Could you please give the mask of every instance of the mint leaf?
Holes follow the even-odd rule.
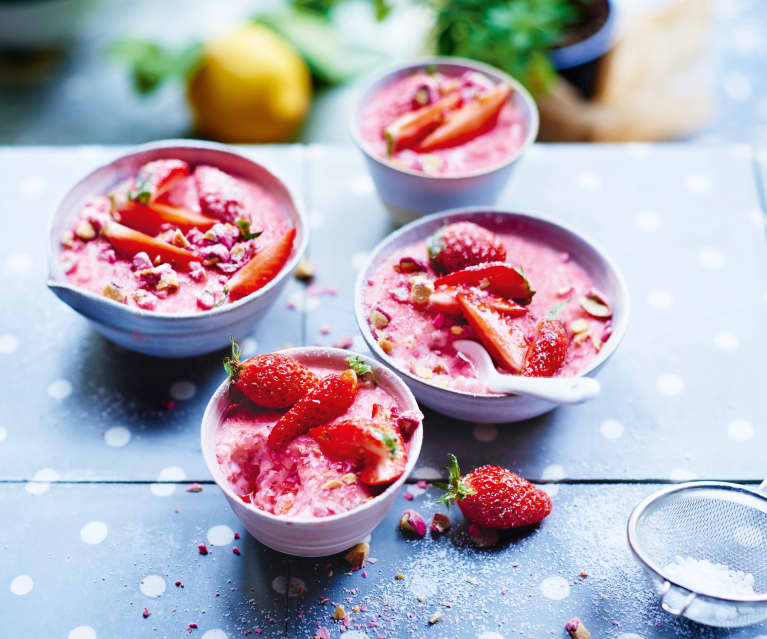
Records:
[[[240,235],[241,239],[246,240],[254,239],[259,237],[262,233],[262,231],[255,232],[251,232],[250,228],[251,224],[249,220],[241,218],[236,220],[236,224],[240,231]]]
[[[388,449],[390,457],[393,459],[396,457],[398,446],[396,439],[387,433],[384,432],[382,436],[382,440]]]
[[[366,375],[370,375],[370,379],[373,380],[373,372],[372,367],[368,364],[358,355],[352,355],[346,359],[347,366],[356,372],[355,373],[361,377]]]

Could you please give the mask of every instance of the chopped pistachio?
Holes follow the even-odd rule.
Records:
[[[124,303],[126,300],[126,295],[122,288],[116,283],[111,282],[103,287],[101,294],[105,297],[121,303]]]
[[[429,621],[428,619],[430,625],[434,625],[435,624],[442,618],[443,614],[441,610],[438,610],[432,614],[429,618]]]
[[[311,281],[315,277],[316,271],[314,266],[306,259],[302,259],[299,263],[296,269],[295,274],[296,279],[307,282]]]
[[[378,343],[381,348],[386,354],[390,354],[392,352],[394,345],[391,341],[385,338],[379,338]]]
[[[350,485],[355,483],[357,479],[355,474],[350,472],[342,476],[341,479],[343,482]]]
[[[332,479],[323,484],[322,489],[325,490],[329,490],[337,488],[342,486],[343,485],[341,481],[337,479]]]
[[[571,322],[569,326],[570,330],[575,334],[581,333],[588,330],[589,326],[588,320],[583,318],[579,318]]]
[[[459,325],[455,325],[451,326],[450,331],[453,335],[459,336],[463,334],[463,327]]]
[[[348,550],[344,556],[345,560],[352,566],[362,566],[368,557],[370,548],[368,542],[360,542]]]
[[[76,227],[75,231],[75,235],[79,238],[86,241],[93,239],[96,235],[95,230],[89,221],[83,219],[79,221]]]
[[[332,618],[335,620],[343,620],[346,616],[346,612],[342,604],[338,604],[333,613]]]
[[[426,304],[434,291],[434,285],[432,281],[426,277],[422,276],[416,276],[411,279],[411,299],[417,304]]]
[[[60,242],[64,247],[68,248],[72,248],[74,245],[74,234],[70,231],[66,231],[61,235]]]
[[[433,374],[431,370],[425,366],[419,363],[413,364],[413,372],[418,376],[428,380],[432,378]]]

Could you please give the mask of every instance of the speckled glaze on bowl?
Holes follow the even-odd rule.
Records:
[[[365,88],[353,111],[350,124],[352,138],[363,154],[370,174],[380,198],[397,224],[407,223],[425,214],[462,206],[485,205],[491,206],[496,202],[518,160],[537,137],[539,124],[539,114],[533,98],[521,84],[503,72],[493,67],[463,58],[437,56],[418,60],[408,64],[394,67],[381,74]],[[448,74],[459,74],[468,70],[479,71],[497,82],[506,82],[512,86],[514,91],[510,100],[523,116],[525,127],[525,138],[521,146],[500,165],[457,175],[432,175],[397,167],[369,150],[359,131],[360,114],[364,106],[385,86],[426,66],[431,66]]]
[[[331,555],[347,549],[366,538],[385,516],[406,479],[412,471],[420,453],[423,437],[423,426],[419,425],[411,436],[406,468],[402,476],[379,495],[348,512],[314,519],[297,519],[271,514],[243,501],[233,491],[220,469],[215,452],[216,433],[228,404],[228,381],[225,380],[216,391],[206,407],[201,426],[201,446],[204,459],[210,474],[223,492],[231,508],[252,536],[268,547],[287,554],[310,557]],[[406,384],[392,371],[369,357],[359,356],[372,367],[376,382],[395,398],[403,410],[418,410],[416,400]],[[328,347],[298,347],[280,351],[304,362],[327,363],[328,367],[343,366],[345,361],[352,353],[347,350]]]
[[[597,288],[605,293],[612,303],[612,334],[595,358],[580,374],[594,375],[615,351],[627,328],[630,302],[626,283],[612,260],[600,249],[577,232],[559,223],[531,215],[484,207],[448,210],[413,222],[389,235],[373,250],[365,266],[360,270],[355,287],[355,314],[360,331],[369,347],[380,360],[396,370],[410,387],[419,402],[442,414],[475,423],[496,423],[515,422],[534,417],[554,409],[558,405],[542,400],[514,395],[502,396],[484,395],[442,388],[418,377],[401,367],[381,349],[371,332],[364,309],[363,298],[364,288],[381,262],[394,251],[423,240],[444,225],[460,221],[471,221],[493,230],[514,232],[569,254],[592,278]]]
[[[144,145],[91,172],[73,187],[58,206],[49,228],[49,288],[64,302],[91,321],[94,328],[109,339],[133,351],[160,357],[187,357],[217,350],[227,346],[231,334],[237,339],[246,336],[279,295],[307,248],[309,229],[301,200],[284,182],[264,167],[224,145],[194,140],[167,140]],[[94,194],[102,194],[121,180],[133,174],[146,162],[162,158],[177,158],[192,164],[208,164],[241,178],[257,183],[276,197],[297,232],[291,256],[281,272],[263,288],[233,303],[206,311],[175,314],[153,312],[130,307],[79,288],[69,283],[60,263],[61,248],[59,239],[64,231],[69,229],[86,199]]]

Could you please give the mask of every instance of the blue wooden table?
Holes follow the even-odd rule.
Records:
[[[64,192],[87,171],[124,150],[118,147],[0,148],[4,196],[0,248],[4,303],[0,306],[0,379],[3,396],[0,440],[0,637],[62,636],[71,639],[198,636],[213,639],[248,635],[311,637],[322,628],[348,639],[383,637],[566,637],[564,622],[577,615],[599,639],[694,637],[753,639],[767,634],[767,626],[724,633],[681,621],[661,612],[625,542],[625,523],[633,505],[665,483],[691,478],[730,479],[754,485],[766,474],[767,408],[763,391],[765,347],[762,318],[767,310],[767,250],[764,203],[767,151],[741,146],[537,146],[524,157],[501,200],[502,206],[564,220],[603,245],[625,272],[632,298],[630,329],[622,346],[600,374],[603,396],[586,405],[561,409],[529,422],[494,426],[460,423],[427,412],[424,449],[409,483],[371,539],[372,564],[352,572],[341,558],[296,559],[267,550],[243,531],[205,470],[199,447],[199,423],[206,401],[223,377],[222,353],[180,361],[150,359],[113,346],[45,289],[47,221]],[[269,351],[287,344],[347,344],[364,351],[352,314],[352,284],[366,253],[392,228],[355,151],[347,146],[248,147],[246,152],[275,170],[303,194],[312,221],[310,253],[319,286],[338,290],[338,295],[308,295],[304,285],[294,280],[244,345],[246,353]],[[553,514],[532,534],[506,537],[493,549],[476,549],[458,512],[450,535],[406,541],[396,528],[402,510],[415,507],[425,518],[436,510],[434,489],[417,482],[438,477],[450,451],[459,451],[464,467],[498,462],[542,484],[554,499]],[[349,612],[348,627],[330,618],[338,602]],[[209,555],[197,553],[201,541],[209,544]],[[443,617],[431,626],[428,619],[439,610]],[[187,490],[196,481],[203,492]]]

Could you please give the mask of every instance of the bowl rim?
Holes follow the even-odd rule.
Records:
[[[52,289],[67,289],[95,303],[100,303],[133,317],[171,323],[178,320],[191,321],[197,319],[220,317],[248,305],[266,294],[293,271],[303,257],[309,242],[310,227],[303,199],[283,178],[281,174],[239,152],[229,145],[204,140],[190,139],[163,139],[139,145],[131,146],[129,150],[94,168],[77,181],[65,192],[48,221],[47,231],[48,243],[48,269],[47,286]],[[72,192],[97,172],[107,169],[118,162],[145,152],[166,149],[171,150],[177,148],[198,149],[231,155],[245,161],[272,176],[284,189],[292,202],[297,218],[296,231],[301,234],[301,240],[298,246],[294,246],[294,254],[275,277],[260,289],[234,302],[210,309],[183,313],[167,313],[131,307],[83,289],[68,282],[55,279],[52,274],[54,259],[54,241],[53,234],[55,222],[63,212],[62,204]]]
[[[442,391],[447,394],[489,403],[494,402],[499,403],[520,398],[515,395],[486,394],[464,391],[442,387],[418,377],[403,368],[381,348],[373,336],[363,310],[363,291],[366,284],[368,272],[374,262],[379,260],[395,240],[415,228],[433,223],[437,220],[456,217],[454,221],[472,220],[477,215],[499,215],[523,219],[556,227],[571,234],[579,239],[596,253],[615,277],[618,283],[618,298],[612,304],[621,309],[621,321],[613,326],[612,334],[597,355],[585,368],[578,372],[577,377],[585,376],[599,368],[613,354],[624,337],[628,324],[630,309],[630,298],[626,281],[616,264],[603,249],[589,238],[566,224],[552,218],[490,206],[456,207],[455,208],[424,216],[394,231],[378,243],[371,251],[364,265],[358,272],[354,292],[354,314],[360,331],[369,348],[375,353],[378,358],[410,381],[422,386],[434,392]]]
[[[412,472],[419,457],[423,442],[423,419],[411,436],[407,462],[403,474],[378,495],[350,510],[332,515],[303,519],[270,513],[244,501],[234,493],[225,477],[221,473],[215,453],[215,447],[208,449],[205,440],[206,425],[215,421],[215,429],[221,424],[214,415],[215,405],[223,394],[228,392],[229,380],[225,378],[208,401],[201,421],[200,434],[201,451],[207,468],[214,481],[229,499],[240,504],[249,511],[274,522],[287,523],[293,526],[312,526],[318,523],[326,524],[339,521],[349,516],[365,512],[387,498],[401,487]],[[374,374],[382,375],[395,386],[412,405],[408,410],[421,410],[409,386],[401,379],[397,373],[371,357],[351,350],[322,346],[300,346],[277,351],[283,354],[308,354],[321,353],[343,360],[354,355],[358,356],[373,369]]]
[[[637,528],[640,518],[651,504],[674,493],[691,488],[705,488],[734,490],[762,500],[767,501],[767,494],[757,488],[753,489],[747,486],[730,482],[702,480],[686,482],[664,487],[655,491],[640,501],[633,509],[627,521],[626,527],[627,543],[636,560],[658,578],[680,589],[703,597],[728,603],[767,603],[767,593],[756,593],[755,595],[725,596],[709,594],[701,590],[692,589],[664,576],[660,567],[646,555],[638,538],[638,532]]]
[[[533,144],[539,132],[540,118],[536,102],[526,88],[517,80],[500,69],[484,63],[456,56],[430,56],[418,58],[410,62],[393,64],[370,76],[357,91],[357,95],[353,102],[352,114],[348,121],[350,134],[355,144],[367,158],[382,166],[410,176],[431,180],[459,180],[488,175],[501,170],[512,164]],[[398,166],[376,155],[369,150],[359,131],[359,118],[362,108],[370,99],[367,95],[374,84],[385,80],[398,73],[411,69],[415,69],[431,65],[435,66],[446,65],[463,66],[468,70],[479,71],[493,78],[502,80],[510,84],[516,94],[520,95],[528,107],[530,115],[523,143],[503,162],[485,168],[458,174],[436,175],[427,174]]]

